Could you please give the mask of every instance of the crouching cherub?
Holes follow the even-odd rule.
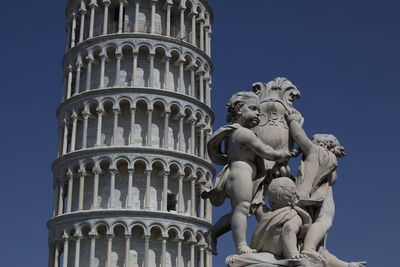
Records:
[[[250,129],[256,126],[260,122],[259,115],[259,107],[257,95],[252,92],[239,92],[232,96],[227,106],[227,122],[232,122],[232,125],[223,126],[216,131],[208,143],[208,152],[212,161],[217,164],[225,166],[221,172],[216,178],[215,185],[211,191],[202,193],[202,198],[209,198],[211,202],[214,206],[221,206],[225,199],[230,197],[232,209],[231,213],[225,215],[216,223],[206,237],[212,252],[216,254],[216,243],[218,236],[232,229],[233,240],[238,254],[250,253],[257,252],[249,247],[246,240],[247,218],[252,213],[251,208],[251,204],[262,204],[260,203],[254,203],[255,199],[260,200],[259,196],[261,192],[254,192],[253,181],[262,176],[258,174],[258,169],[257,162],[261,159],[266,159],[274,161],[288,161],[290,156],[290,152],[280,151],[276,151],[269,146],[264,144]]]

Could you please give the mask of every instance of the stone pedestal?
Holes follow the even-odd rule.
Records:
[[[329,266],[319,261],[314,260],[309,258],[305,258],[298,260],[284,260],[276,259],[272,254],[268,253],[251,253],[247,254],[239,255],[234,255],[228,256],[226,260],[226,264],[230,267],[327,267]]]

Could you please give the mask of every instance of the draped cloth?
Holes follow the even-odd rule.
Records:
[[[324,200],[328,189],[331,184],[332,186],[332,173],[337,169],[338,165],[337,159],[335,155],[331,152],[322,146],[314,145],[315,150],[318,154],[318,161],[312,164],[317,164],[318,171],[316,175],[313,180],[312,188],[310,194],[310,198],[306,200],[300,200],[307,206],[309,206],[305,203],[309,202],[309,205],[317,204],[317,203],[321,204]],[[297,177],[297,183],[301,182],[304,177],[306,165],[303,158],[300,163],[299,170]]]
[[[211,204],[214,206],[221,206],[227,197],[228,197],[225,188],[226,183],[230,173],[229,164],[230,166],[229,158],[227,154],[227,141],[234,131],[244,127],[236,123],[234,124],[224,126],[217,130],[210,139],[207,145],[207,148],[210,159],[215,163],[219,165],[224,165],[223,169],[216,177],[213,189],[206,193],[206,197],[210,199]],[[258,156],[256,157],[257,173],[256,177],[253,181],[253,198],[250,213],[249,215],[253,214],[255,210],[259,205],[264,203],[264,190],[265,172],[262,168],[264,164],[262,159]]]
[[[290,206],[281,208],[273,211],[269,211],[265,213],[260,221],[256,227],[255,231],[253,233],[251,241],[251,248],[256,249],[257,252],[261,251],[266,242],[268,242],[276,230],[292,219],[296,216],[300,216],[304,225],[310,224],[312,221],[310,216],[307,211],[298,206],[294,205],[295,206]]]

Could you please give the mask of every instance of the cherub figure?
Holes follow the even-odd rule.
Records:
[[[225,166],[216,179],[214,189],[208,192],[203,192],[202,198],[210,198],[211,203],[215,206],[219,206],[224,202],[225,198],[230,198],[232,209],[231,213],[224,216],[219,220],[208,234],[207,239],[213,253],[216,253],[216,241],[218,236],[232,229],[233,238],[238,254],[252,253],[256,250],[249,248],[246,239],[247,220],[254,197],[253,182],[257,177],[257,161],[262,158],[275,161],[287,161],[290,156],[290,152],[280,151],[276,151],[262,142],[250,129],[256,126],[259,122],[259,108],[257,95],[252,92],[239,92],[232,96],[227,106],[227,122],[232,122],[232,125],[224,126],[217,130],[208,143],[208,151],[211,159],[214,163]],[[221,150],[224,142],[225,151]]]
[[[302,116],[296,111],[291,111],[286,116],[289,126],[291,135],[303,154],[297,177],[297,191],[300,198],[299,205],[307,208],[313,220],[312,224],[308,230],[304,239],[303,249],[301,253],[313,258],[324,261],[330,261],[330,266],[336,267],[347,266],[365,266],[366,262],[350,263],[346,263],[337,259],[326,250],[321,245],[325,237],[332,226],[335,210],[335,206],[333,198],[332,187],[335,183],[337,179],[336,170],[338,166],[337,158],[344,157],[344,148],[339,142],[335,136],[328,134],[317,134],[313,136],[312,141],[308,138],[302,127]],[[321,249],[320,253],[317,252],[320,247]]]
[[[290,178],[284,177],[273,179],[269,185],[266,193],[271,209],[264,212],[253,234],[251,242],[251,247],[255,249],[259,252],[268,252],[279,258],[288,259],[300,259],[308,256],[299,253],[298,246],[297,237],[303,225],[309,225],[312,221],[307,211],[295,204],[298,200],[297,188],[294,182]]]

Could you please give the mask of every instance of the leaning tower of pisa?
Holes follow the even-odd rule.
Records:
[[[211,226],[211,204],[201,199],[200,193],[211,185],[211,179],[216,173],[207,156],[206,145],[214,118],[210,105],[211,75],[213,68],[211,58],[211,25],[213,18],[212,10],[207,0],[69,0],[66,7],[67,25],[67,43],[62,65],[64,70],[62,101],[57,110],[58,126],[58,143],[57,158],[52,165],[54,176],[54,200],[51,220],[47,223],[49,231],[49,267],[154,267],[212,267],[211,255],[205,250],[205,242],[202,234]]]

